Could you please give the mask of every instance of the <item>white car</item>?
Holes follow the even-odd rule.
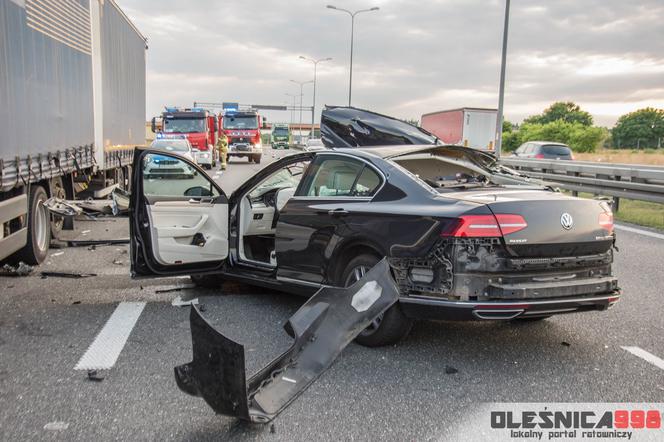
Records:
[[[162,150],[176,154],[195,162],[196,161],[192,147],[189,141],[185,138],[161,138],[159,139],[155,139],[151,144],[151,148]]]

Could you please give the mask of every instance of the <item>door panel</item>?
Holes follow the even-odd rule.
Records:
[[[148,206],[148,212],[150,220],[152,248],[155,260],[163,265],[182,264],[197,262],[215,261],[228,255],[228,217],[224,215],[228,206],[220,204],[164,201]]]
[[[229,253],[229,229],[228,200],[217,184],[196,165],[187,159],[173,154],[153,150],[143,151],[137,150],[134,159],[133,191],[130,200],[130,228],[132,276],[169,276],[202,273],[220,270]]]

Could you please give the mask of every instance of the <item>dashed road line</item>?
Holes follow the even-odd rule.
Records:
[[[654,232],[631,227],[619,224],[615,224],[614,227],[617,230],[621,230],[639,234],[656,238],[664,240],[664,234]]]
[[[77,370],[87,370],[108,369],[112,368],[120,354],[130,334],[142,312],[146,304],[145,302],[121,302],[117,307],[95,339],[74,368]]]
[[[664,370],[664,360],[638,347],[632,346],[621,346],[621,348],[642,359],[650,363],[663,370]]]

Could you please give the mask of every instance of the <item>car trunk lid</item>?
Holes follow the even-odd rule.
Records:
[[[519,256],[575,256],[607,252],[613,243],[612,226],[610,210],[606,202],[595,200],[578,198],[544,190],[530,189],[498,188],[447,193],[443,197],[476,202],[485,204],[495,216],[502,215],[520,215],[525,221],[526,225],[511,233],[504,234],[503,239],[511,254]]]

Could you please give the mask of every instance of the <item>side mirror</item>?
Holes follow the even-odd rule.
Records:
[[[151,121],[151,129],[153,133],[155,133],[157,132],[156,127],[156,117],[153,117]]]

